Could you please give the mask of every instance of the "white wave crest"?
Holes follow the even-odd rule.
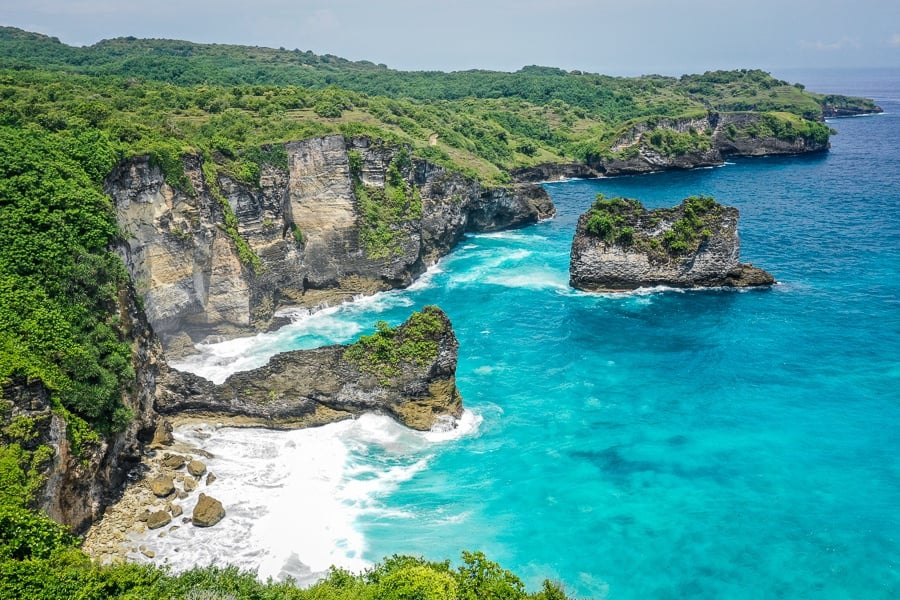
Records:
[[[176,573],[196,566],[227,563],[256,572],[261,579],[293,577],[300,583],[311,583],[321,577],[332,564],[357,572],[371,565],[363,558],[367,544],[356,523],[363,514],[391,515],[379,500],[427,467],[434,445],[475,433],[482,417],[466,410],[453,427],[448,421],[428,432],[411,431],[385,416],[370,415],[321,427],[291,431],[221,428],[208,425],[187,425],[176,428],[175,438],[211,455],[205,462],[218,479],[208,487],[202,482],[199,489],[223,502],[227,516],[213,528],[199,528],[173,521],[174,528],[131,535],[131,543],[155,552],[153,560],[135,551],[129,557],[134,560],[169,565]],[[198,492],[179,502],[187,517],[197,503]]]
[[[539,290],[546,289],[569,290],[568,275],[557,271],[546,269],[534,269],[524,272],[505,272],[489,276],[484,279],[485,282],[506,287]]]

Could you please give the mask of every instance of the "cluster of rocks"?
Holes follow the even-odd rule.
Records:
[[[201,459],[189,453],[200,453],[188,447],[178,448],[179,452],[165,451],[155,443],[156,449],[147,454],[142,461],[145,473],[142,479],[127,487],[120,501],[109,508],[102,519],[88,531],[83,544],[84,551],[103,563],[115,562],[139,553],[148,558],[155,558],[155,551],[137,541],[151,531],[159,530],[155,536],[162,539],[183,526],[210,527],[220,522],[226,515],[222,502],[203,492],[216,481],[216,477]],[[199,495],[190,517],[186,514],[182,501],[188,500],[197,491]],[[166,444],[174,445],[169,434]]]

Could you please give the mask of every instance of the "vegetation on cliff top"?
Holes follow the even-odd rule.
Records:
[[[348,347],[343,355],[344,359],[355,364],[363,371],[379,377],[385,384],[401,373],[401,364],[406,363],[421,367],[430,364],[438,355],[440,337],[447,333],[448,326],[442,311],[437,306],[425,306],[422,311],[413,313],[405,323],[397,327],[390,327],[386,321],[376,322],[376,331],[369,335],[364,335]]]
[[[381,66],[304,52],[162,40],[115,39],[84,48],[66,46],[55,39],[10,28],[0,28],[0,66],[9,69],[11,87],[0,89],[0,97],[13,104],[13,119],[37,111],[52,121],[74,107],[102,125],[108,119],[114,120],[116,133],[126,143],[127,154],[151,152],[163,166],[178,171],[177,156],[184,151],[209,150],[225,170],[252,180],[255,147],[328,133],[363,135],[409,144],[417,155],[486,181],[503,183],[509,169],[545,163],[584,160],[609,153],[611,145],[636,124],[706,115],[709,110],[769,113],[779,122],[786,122],[786,115],[805,119],[806,126],[827,137],[828,128],[816,123],[826,102],[869,111],[875,106],[866,99],[815,95],[759,70],[717,71],[677,78],[657,76],[620,78],[541,67],[526,67],[515,73],[472,71],[452,73],[394,71]],[[653,145],[665,153],[678,154],[710,143],[705,131],[687,139],[663,125]],[[27,93],[36,86],[44,93]]]
[[[121,260],[107,249],[117,231],[109,199],[104,195],[99,181],[112,169],[118,155],[104,133],[82,121],[55,132],[34,124],[0,125],[0,254],[0,380],[6,381],[14,375],[42,381],[50,392],[53,404],[104,432],[123,426],[132,417],[121,403],[121,395],[133,377],[130,347],[126,341],[120,298],[126,293],[127,274]]]
[[[587,214],[585,230],[588,234],[599,238],[606,242],[646,253],[656,260],[670,259],[696,252],[702,242],[710,237],[725,207],[719,204],[712,197],[692,196],[683,200],[679,207],[647,211],[638,200],[619,197],[607,199],[603,194],[599,194]]]

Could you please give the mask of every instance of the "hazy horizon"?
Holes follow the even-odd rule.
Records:
[[[821,68],[897,67],[900,63],[900,2],[890,6],[875,0],[813,2],[805,0],[790,3],[762,0],[754,6],[731,6],[707,0],[687,0],[677,7],[659,0],[637,0],[629,3],[580,0],[460,1],[450,5],[418,5],[410,0],[388,0],[376,4],[358,0],[286,2],[282,0],[259,0],[251,5],[231,0],[199,0],[189,3],[160,0],[151,9],[114,0],[31,0],[28,4],[0,0],[0,24],[52,36],[69,45],[86,46],[104,39],[129,36],[306,50],[353,60],[366,60],[402,70],[454,70],[481,69],[513,71],[532,64],[616,75],[666,74],[677,75],[715,69],[752,68],[779,71]]]

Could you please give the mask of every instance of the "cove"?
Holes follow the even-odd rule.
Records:
[[[479,550],[522,576],[533,590],[544,576],[557,577],[575,594],[604,598],[756,597],[889,598],[900,588],[897,560],[900,495],[900,397],[900,171],[896,139],[900,138],[900,105],[895,94],[882,103],[887,115],[831,122],[837,132],[830,153],[805,157],[738,160],[721,168],[546,185],[559,211],[555,219],[518,231],[472,236],[411,287],[302,317],[275,333],[211,346],[177,367],[214,377],[264,362],[273,352],[353,340],[381,318],[396,326],[413,310],[436,303],[449,314],[460,342],[457,382],[468,410],[465,426],[453,433],[413,434],[375,416],[284,436],[260,430],[181,431],[225,461],[231,455],[247,462],[230,477],[243,503],[248,550],[228,561],[264,574],[303,576],[335,563],[355,568],[394,553],[420,554],[432,559],[457,558],[461,549]],[[624,295],[584,294],[568,288],[568,255],[575,221],[599,193],[637,197],[649,207],[672,206],[688,195],[705,194],[741,210],[742,259],[768,269],[780,283],[769,291],[686,291],[655,289]],[[214,559],[235,531],[212,529],[193,545],[209,556],[168,553],[170,565]],[[277,522],[278,502],[289,508]]]

